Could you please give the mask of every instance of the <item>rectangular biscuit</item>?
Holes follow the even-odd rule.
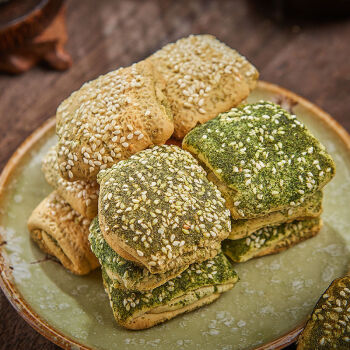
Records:
[[[88,181],[94,181],[99,171],[105,169],[122,160],[127,158],[136,153],[153,145],[165,143],[173,134],[174,126],[172,113],[167,99],[163,92],[165,83],[149,62],[141,61],[130,66],[110,72],[82,85],[80,89],[74,92],[65,100],[59,106],[56,113],[56,133],[58,137],[57,153],[59,169],[63,178],[69,181],[83,180]]]
[[[225,202],[218,189],[206,177],[206,173],[191,154],[174,145],[164,145],[151,148],[138,153],[106,170],[100,172],[97,179],[100,185],[99,206],[99,224],[103,235],[109,246],[124,258],[145,267],[153,274],[167,272],[192,263],[206,260],[215,256],[221,249],[221,241],[227,237],[230,230],[230,212],[225,206]]]
[[[321,189],[331,180],[335,173],[335,165],[331,157],[326,151],[324,147],[295,116],[273,103],[265,101],[261,101],[257,103],[244,105],[222,114],[210,121],[193,129],[183,140],[183,148],[191,152],[202,164],[208,172],[208,178],[216,184],[226,200],[226,205],[230,209],[233,219],[248,219],[265,216],[269,213],[297,206]]]
[[[210,303],[219,297],[221,293],[231,289],[238,280],[238,277],[231,264],[221,252],[214,258],[198,264],[193,264],[179,276],[150,291],[140,292],[130,291],[120,288],[119,284],[113,282],[103,268],[102,272],[105,289],[109,296],[111,305],[115,319],[122,326],[131,329],[145,329],[170,319],[178,315],[192,310],[206,304]]]
[[[272,212],[263,217],[248,219],[231,220],[231,231],[228,239],[234,240],[246,237],[260,229],[267,226],[275,226],[280,224],[297,220],[301,220],[320,216],[322,211],[322,200],[323,196],[322,191],[318,191],[315,195],[307,199],[301,204],[299,206],[293,207],[279,211]]]
[[[244,262],[254,258],[270,254],[274,254],[287,249],[298,243],[314,236],[318,233],[322,225],[322,222],[320,218],[315,218],[282,224],[278,226],[265,227],[255,232],[248,237],[236,240],[224,240],[222,247],[223,251],[233,262]]]

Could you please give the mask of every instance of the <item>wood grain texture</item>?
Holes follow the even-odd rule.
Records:
[[[262,79],[278,84],[303,96],[327,111],[350,132],[350,67],[349,63],[350,49],[350,20],[334,22],[305,23],[300,26],[291,20],[287,24],[275,23],[262,14],[253,1],[239,0],[222,0],[218,1],[200,0],[151,0],[147,1],[137,0],[122,1],[104,0],[97,3],[93,0],[83,1],[68,1],[67,18],[67,26],[69,37],[67,48],[73,58],[74,64],[68,72],[60,73],[38,67],[20,76],[0,75],[0,169],[23,140],[55,112],[58,104],[74,90],[80,87],[82,83],[118,67],[128,65],[147,56],[165,44],[192,33],[211,33],[249,58],[260,69]],[[30,328],[12,308],[0,292],[0,350],[59,349]]]

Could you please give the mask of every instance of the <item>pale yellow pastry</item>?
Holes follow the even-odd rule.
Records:
[[[99,266],[98,260],[91,251],[88,239],[90,220],[83,217],[79,214],[66,202],[56,192],[52,192],[49,196],[44,199],[34,210],[28,220],[28,228],[32,238],[44,252],[57,258],[65,268],[78,275],[85,275]]]
[[[63,178],[70,181],[82,180],[89,181],[95,180],[98,172],[139,151],[156,144],[164,144],[172,135],[174,128],[172,114],[167,99],[163,93],[164,85],[162,78],[155,73],[151,64],[147,62],[142,61],[129,67],[113,71],[85,84],[77,91],[61,103],[57,110],[56,117],[57,122],[56,127],[58,139],[58,164]]]
[[[57,193],[67,202],[70,204],[73,209],[83,216],[89,219],[93,219],[97,214],[98,199],[99,187],[96,181],[87,182],[83,180],[79,180],[72,182],[63,179],[58,168],[56,146],[53,146],[42,161],[42,170],[46,180],[51,186],[55,188]]]
[[[174,116],[175,129],[174,136],[181,139],[193,128],[199,123],[203,123],[217,116],[220,112],[224,112],[237,105],[248,96],[251,90],[255,87],[259,74],[255,67],[236,51],[210,35],[192,35],[167,45],[148,58],[166,82],[165,90]]]

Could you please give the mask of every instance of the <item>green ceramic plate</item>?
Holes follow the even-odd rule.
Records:
[[[57,263],[49,259],[31,242],[26,226],[27,219],[33,209],[51,190],[45,182],[40,170],[41,159],[50,146],[56,142],[54,134],[54,121],[50,121],[30,137],[14,155],[5,169],[0,180],[0,233],[2,242],[0,251],[1,283],[3,290],[16,309],[34,328],[54,342],[65,348],[121,349],[258,349],[274,349],[281,348],[295,339],[305,320],[319,297],[333,279],[342,275],[347,271],[349,259],[350,235],[350,137],[340,126],[326,114],[308,102],[289,92],[273,85],[261,82],[249,98],[250,102],[262,99],[272,100],[292,110],[326,146],[336,162],[337,172],[335,179],[326,187],[323,218],[325,225],[318,236],[278,255],[265,257],[237,265],[236,269],[241,279],[237,286],[213,304],[191,313],[176,318],[164,324],[145,331],[129,331],[121,328],[114,322],[107,297],[103,289],[99,270],[85,277],[73,276]]]

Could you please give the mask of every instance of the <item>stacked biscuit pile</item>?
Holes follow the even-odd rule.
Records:
[[[221,252],[221,242],[230,231],[230,221],[221,196],[191,155],[173,146],[164,146],[147,151],[149,147],[166,143],[172,137],[180,139],[195,126],[240,103],[255,86],[258,72],[244,57],[209,35],[189,37],[168,45],[145,60],[128,67],[116,70],[87,83],[60,104],[56,115],[58,144],[51,149],[43,161],[42,169],[48,183],[56,190],[42,201],[29,218],[28,225],[32,237],[45,252],[58,258],[65,267],[74,273],[85,274],[98,266],[98,259],[102,265],[104,281],[118,322],[130,328],[145,328],[214,300],[224,291],[232,287],[238,278],[230,264]],[[88,239],[90,222],[97,214],[99,206],[99,219],[92,221],[90,240],[92,249],[98,258],[92,253]],[[141,211],[141,201],[155,190],[153,201],[147,198]],[[107,179],[111,172],[119,172],[115,182]],[[130,238],[119,238],[120,233],[126,234],[128,227]],[[160,166],[155,160],[159,157],[165,162]],[[116,211],[112,217],[108,211],[112,209]],[[122,170],[130,168],[128,176]],[[135,188],[138,180],[142,188]],[[139,177],[134,172],[139,166]],[[151,166],[158,170],[152,174]]]
[[[188,37],[168,45],[145,60],[126,68],[118,69],[85,84],[62,103],[56,112],[58,143],[45,157],[42,167],[46,181],[56,189],[32,213],[28,225],[32,237],[44,251],[57,257],[65,267],[75,273],[85,274],[101,264],[104,287],[109,296],[114,315],[118,323],[130,329],[144,329],[214,301],[225,291],[233,287],[238,278],[225,254],[235,262],[243,262],[252,258],[278,252],[315,235],[321,227],[322,189],[332,178],[335,171],[333,162],[322,146],[295,117],[273,103],[263,102],[237,107],[254,88],[258,75],[256,70],[246,59],[210,35]],[[172,144],[183,138],[182,149]]]
[[[221,252],[221,241],[226,238],[230,229],[230,214],[219,191],[206,177],[206,173],[189,153],[176,146],[157,146],[138,153],[106,170],[99,172],[98,179],[100,184],[99,213],[91,228],[90,240],[93,251],[101,263],[105,288],[110,298],[112,309],[118,323],[130,329],[144,329],[215,300],[225,291],[233,287],[238,278],[230,263]]]
[[[333,161],[319,142],[294,115],[290,114],[279,106],[269,102],[260,102],[233,109],[194,129],[184,138],[183,148],[194,154],[208,171],[208,178],[217,184],[226,200],[226,204],[231,213],[232,228],[228,239],[223,243],[223,251],[235,262],[243,262],[252,258],[278,252],[288,248],[295,244],[313,236],[319,232],[321,225],[322,194],[321,190],[334,176],[335,170]]]

